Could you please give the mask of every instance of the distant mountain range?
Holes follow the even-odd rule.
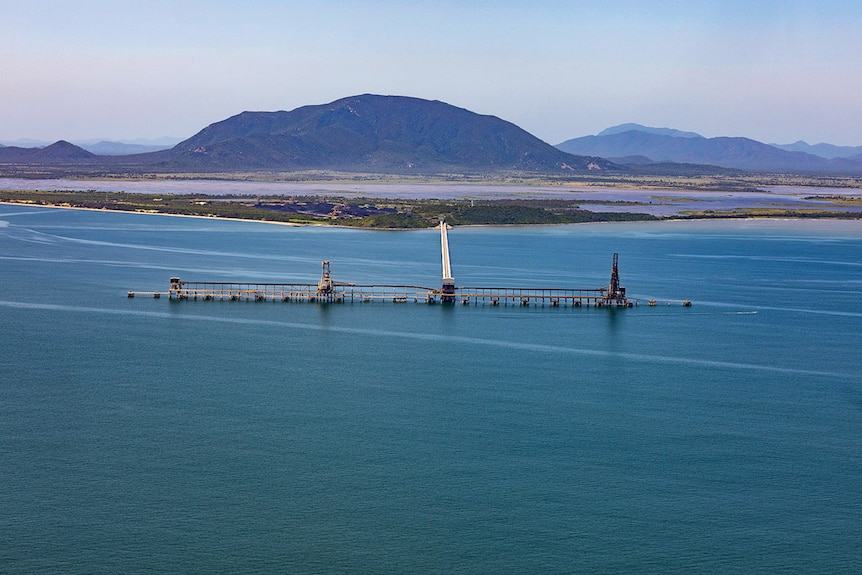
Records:
[[[494,116],[482,115],[441,102],[408,97],[364,94],[337,100],[328,104],[305,106],[291,111],[245,112],[213,124],[170,148],[153,151],[160,143],[89,142],[85,148],[61,140],[45,147],[0,146],[0,173],[82,174],[199,172],[282,171],[322,170],[406,174],[480,174],[520,172],[560,175],[582,173],[625,172],[676,175],[711,174],[738,171],[825,174],[862,174],[862,154],[856,154],[856,148],[798,143],[787,146],[768,145],[744,137],[707,138],[692,132],[630,124],[609,128],[597,135],[575,138],[553,147],[515,125]],[[814,151],[833,157],[818,156]]]
[[[635,124],[625,124],[605,130],[596,136],[587,136],[568,140],[556,146],[560,149],[575,154],[595,155],[625,164],[676,163],[709,165],[755,172],[862,174],[862,155],[853,153],[855,148],[842,148],[825,144],[815,146],[799,143],[785,147],[766,144],[748,138],[738,137],[725,137],[707,138],[692,132],[683,132],[667,128],[652,128]],[[831,158],[811,153],[812,147],[821,152],[832,152]],[[839,150],[844,156],[833,155]]]
[[[175,139],[167,144],[140,143],[120,142],[107,140],[103,140],[92,142],[78,143],[77,145],[86,150],[94,154],[112,156],[120,156],[147,153],[169,149],[175,145],[179,139]]]
[[[702,135],[692,132],[686,132],[669,128],[657,128],[649,127],[634,123],[626,123],[608,128],[599,133],[598,136],[605,136],[612,135],[634,130],[660,135],[677,137],[694,138],[702,138]]]
[[[769,144],[775,147],[788,151],[804,152],[829,159],[842,158],[849,158],[862,156],[862,146],[838,146],[826,143],[820,143],[812,145],[800,140],[792,144]]]
[[[138,154],[169,149],[182,139],[165,137],[153,139],[138,139],[130,141],[96,140],[76,141],[71,143],[85,150],[97,155],[105,155],[114,156]],[[9,146],[14,147],[43,148],[51,144],[51,142],[27,139],[21,139],[13,142],[0,143],[0,148]]]

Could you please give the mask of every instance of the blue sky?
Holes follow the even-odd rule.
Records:
[[[0,140],[188,137],[209,124],[246,110],[286,110],[363,93],[394,94],[441,100],[479,113],[500,116],[553,144],[626,122],[690,130],[709,136],[745,136],[768,142],[787,143],[798,140],[862,146],[862,2],[829,0],[621,1],[474,2],[372,1],[90,1],[0,0]]]

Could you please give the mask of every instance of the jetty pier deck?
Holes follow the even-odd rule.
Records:
[[[174,283],[168,291],[128,291],[128,297],[145,296],[157,298],[166,297],[172,300],[283,302],[338,303],[368,302],[421,303],[458,303],[462,305],[578,307],[586,306],[601,307],[630,307],[641,304],[640,299],[608,300],[606,288],[593,289],[480,287],[455,287],[455,301],[446,300],[452,295],[442,290],[422,286],[361,284],[333,285],[331,291],[321,292],[316,284],[300,283],[243,283],[221,282],[182,282]],[[661,300],[660,303],[690,305],[689,300]],[[650,307],[656,305],[658,300],[649,300]]]
[[[471,287],[458,287],[456,291],[458,300],[462,305],[476,304],[503,305],[518,305],[522,306],[537,305],[564,306],[580,307],[584,305],[590,305],[600,307],[608,304],[606,288],[590,289],[544,288]],[[619,306],[628,306],[629,302],[620,301]]]
[[[166,295],[170,300],[308,302],[390,302],[399,303],[414,302],[471,305],[578,307],[633,307],[641,302],[626,296],[626,289],[619,284],[618,253],[613,254],[610,282],[607,286],[594,289],[514,287],[456,287],[452,274],[449,254],[447,230],[449,226],[441,219],[439,228],[441,234],[442,280],[440,289],[414,285],[360,284],[334,281],[331,276],[329,260],[323,260],[321,277],[318,283],[262,283],[240,282],[184,281],[177,277],[171,277],[168,292],[128,292],[129,299],[139,295],[149,295],[156,298]],[[690,300],[680,300],[683,306],[691,306]],[[655,306],[658,302],[650,298],[647,305]]]
[[[172,300],[217,301],[325,302],[340,303],[347,302],[442,303],[447,296],[442,289],[411,285],[339,284],[334,282],[329,291],[320,291],[317,284],[301,283],[251,283],[174,281],[166,292],[150,292],[130,291],[127,296],[131,298],[137,296],[166,297]],[[585,290],[558,288],[521,288],[459,287],[455,289],[457,303],[464,305],[519,306],[539,305],[580,307],[587,305],[600,307],[608,304],[606,297],[606,289]],[[629,301],[619,305],[629,305]]]
[[[313,302],[370,302],[374,301],[405,302],[429,302],[436,299],[438,290],[421,286],[402,285],[340,284],[334,282],[329,289],[321,290],[317,284],[299,283],[252,283],[172,281],[170,289],[166,292],[142,292],[157,297],[164,295],[173,300],[236,301]],[[129,297],[133,297],[141,292],[129,292]]]

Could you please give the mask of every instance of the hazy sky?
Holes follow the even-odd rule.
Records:
[[[862,0],[517,1],[202,1],[77,1],[0,0],[0,140],[189,137],[207,125],[246,110],[287,110],[363,93],[403,95],[439,100],[477,112],[502,117],[553,144],[625,122],[695,131],[707,136],[746,136],[767,142],[788,143],[798,140],[862,146]]]

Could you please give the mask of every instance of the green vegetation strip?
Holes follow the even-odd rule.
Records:
[[[325,196],[232,196],[149,194],[89,191],[28,191],[0,190],[0,202],[67,207],[238,219],[299,224],[339,225],[361,228],[402,229],[430,228],[437,225],[441,216],[454,225],[519,225],[558,224],[611,221],[638,221],[663,219],[646,213],[597,212],[580,209],[580,200],[524,199],[484,200],[398,200]],[[769,217],[862,219],[862,212],[841,212],[812,209],[789,209],[777,208],[742,208],[718,211],[709,210],[684,212],[681,216],[691,219]]]
[[[822,201],[844,205],[862,205],[862,197],[848,196],[808,196],[803,199],[809,200]]]
[[[24,204],[227,218],[305,224],[332,224],[356,227],[396,229],[426,228],[436,226],[441,216],[454,225],[514,225],[578,223],[585,222],[655,220],[655,216],[639,213],[600,213],[580,209],[577,201],[557,200],[494,200],[484,201],[460,200],[393,200],[320,196],[297,197],[269,196],[265,197],[188,195],[159,195],[116,192],[80,191],[8,191],[0,191],[0,201]]]
[[[737,209],[725,210],[685,211],[680,214],[686,218],[695,219],[726,218],[823,218],[848,219],[862,219],[862,212],[841,212],[813,209],[753,208],[735,208]]]

